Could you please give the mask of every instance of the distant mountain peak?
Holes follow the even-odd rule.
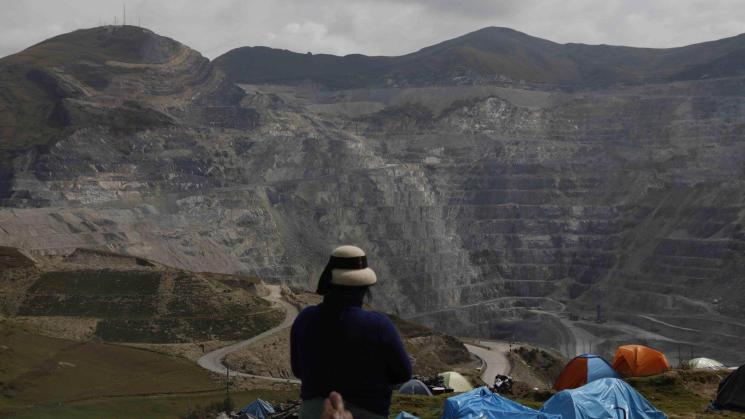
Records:
[[[176,54],[187,47],[172,39],[159,35],[148,29],[134,26],[102,26],[86,29],[82,29],[59,35],[36,44],[16,54],[2,59],[2,61],[14,61],[58,64],[69,61],[82,59],[95,62],[110,60],[140,64],[159,64],[169,61]]]
[[[669,49],[639,48],[620,46],[571,43],[562,44],[530,35],[510,28],[490,26],[421,49],[412,53],[395,57],[370,57],[354,54],[343,57],[328,55],[311,55],[288,52],[276,53],[269,49],[235,49],[217,58],[214,62],[234,81],[244,83],[268,83],[291,84],[308,81],[332,88],[349,88],[395,86],[417,86],[472,83],[477,84],[523,82],[577,88],[595,88],[622,83],[632,84],[712,77],[729,77],[745,75],[745,66],[739,65],[744,47],[737,37]]]
[[[464,35],[461,37],[476,36],[521,36],[527,38],[540,39],[523,32],[510,28],[506,27],[494,26],[489,26],[482,28]]]
[[[211,63],[199,53],[174,40],[157,34],[147,29],[133,26],[104,26],[78,30],[48,39],[13,55],[0,59],[0,104],[0,146],[13,153],[47,143],[60,135],[61,130],[72,130],[80,126],[100,124],[121,128],[125,133],[145,127],[167,125],[171,118],[156,111],[159,101],[153,98],[168,96],[171,104],[193,97],[194,93],[189,91],[211,79],[213,75]]]

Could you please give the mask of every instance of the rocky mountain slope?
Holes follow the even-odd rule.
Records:
[[[557,44],[503,29],[486,29],[402,57],[320,56],[257,48],[233,50],[211,63],[186,47],[145,30],[129,26],[97,28],[67,34],[0,60],[1,181],[0,244],[21,248],[33,255],[65,255],[82,246],[126,253],[191,270],[250,274],[270,281],[312,287],[333,245],[352,242],[366,249],[381,281],[374,291],[374,306],[452,334],[523,340],[554,347],[569,355],[589,351],[608,352],[618,342],[643,341],[663,348],[675,359],[677,350],[741,364],[745,319],[743,236],[743,160],[745,133],[745,81],[739,59],[740,37],[668,50]]]
[[[167,109],[181,98],[193,95],[192,88],[210,81],[210,62],[194,51],[170,39],[158,36],[144,29],[131,27],[104,27],[65,34],[37,44],[17,54],[3,58],[0,64],[0,83],[2,90],[0,97],[0,138],[5,139],[0,146],[6,173],[8,160],[28,149],[50,147],[55,140],[90,125],[105,125],[112,133],[128,133],[152,127],[167,126],[173,123]]]

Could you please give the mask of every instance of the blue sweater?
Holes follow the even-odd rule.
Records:
[[[333,310],[323,303],[303,310],[293,324],[291,332],[291,364],[294,375],[302,381],[301,396],[303,400],[321,397],[326,398],[331,391],[338,391],[345,400],[359,407],[380,415],[388,416],[391,402],[392,385],[408,381],[412,374],[410,362],[398,333],[391,321],[384,314],[363,310],[360,306],[350,305]]]

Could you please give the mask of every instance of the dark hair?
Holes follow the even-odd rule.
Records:
[[[331,283],[328,290],[328,294],[332,295],[347,296],[358,296],[360,295],[365,298],[370,298],[371,294],[370,285],[360,286],[348,286],[335,284]]]
[[[329,284],[327,291],[324,295],[323,306],[333,311],[337,311],[351,305],[358,305],[363,303],[372,301],[372,295],[370,291],[370,286],[345,286],[334,284]]]

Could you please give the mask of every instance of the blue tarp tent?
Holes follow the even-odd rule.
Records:
[[[519,419],[562,419],[558,416],[544,413],[527,407],[497,395],[493,393],[485,387],[481,387],[470,391],[447,399],[444,406],[444,413],[441,419],[475,419],[479,418],[490,419],[504,418]]]
[[[403,411],[402,411],[394,418],[397,419],[419,419],[418,417],[411,414],[407,412]]]
[[[548,414],[561,415],[563,419],[586,419],[607,418],[630,419],[664,419],[668,417],[658,410],[641,395],[627,383],[619,379],[611,378],[602,378],[575,389],[561,391],[556,394],[545,403],[541,411]]]
[[[275,410],[272,405],[260,399],[258,399],[241,409],[238,413],[245,413],[249,415],[253,416],[259,419],[266,419],[270,414],[274,414]]]

